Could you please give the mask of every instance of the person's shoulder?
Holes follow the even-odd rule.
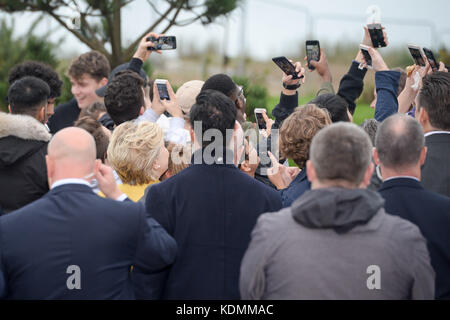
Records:
[[[386,238],[394,241],[395,243],[403,245],[408,246],[408,244],[412,244],[416,241],[420,240],[421,241],[424,239],[419,229],[416,225],[409,221],[399,216],[386,213],[384,209],[378,213],[381,223],[380,228],[384,229],[386,234]]]
[[[292,216],[292,211],[290,207],[284,208],[278,211],[264,213],[259,216],[257,223],[258,227],[267,231],[286,230],[286,227],[295,225],[297,224]]]
[[[71,109],[78,108],[78,106],[77,102],[75,98],[72,98],[72,99],[66,102],[60,104],[55,107],[55,114],[58,113],[63,112],[68,109]]]

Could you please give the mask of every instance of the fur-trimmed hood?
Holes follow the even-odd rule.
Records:
[[[46,142],[50,141],[52,136],[48,131],[45,126],[31,116],[23,115],[8,114],[0,111],[0,139],[9,136],[14,136],[21,139],[28,140],[34,140]]]
[[[7,168],[23,162],[26,159],[31,159],[38,151],[45,155],[46,151],[47,145],[51,138],[51,134],[47,130],[45,126],[35,119],[29,116],[23,115],[13,115],[0,112],[0,168]]]

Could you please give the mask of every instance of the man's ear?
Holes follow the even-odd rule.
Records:
[[[427,148],[428,147],[424,146],[421,152],[420,159],[419,157],[420,165],[421,166],[423,166],[425,164],[427,153]]]
[[[41,108],[40,108],[36,116],[38,121],[41,122],[43,122],[45,119],[46,114],[45,113],[45,108],[43,107]]]
[[[101,81],[100,79],[99,86],[100,87],[102,87],[107,85],[108,81],[108,79],[104,77],[104,79],[103,77]]]
[[[374,165],[372,161],[370,161],[370,163],[364,175],[363,182],[362,180],[361,187],[363,188],[367,188],[367,187],[370,183],[371,179],[374,169]]]
[[[426,124],[429,123],[429,118],[428,114],[424,108],[423,107],[419,109],[419,113],[418,120],[422,127],[425,127]]]
[[[380,165],[380,162],[378,153],[376,148],[374,147],[372,150],[373,159],[376,165]]]
[[[100,159],[96,159],[95,161],[94,168],[94,174],[97,175],[98,171],[99,173],[100,167],[102,163]]]
[[[45,157],[46,162],[47,174],[48,181],[49,187],[50,189],[52,184],[52,179],[54,172],[54,164],[52,159],[47,155]]]
[[[143,107],[141,107],[139,113],[139,115],[143,115],[145,111],[145,108]]]
[[[317,176],[313,163],[309,159],[306,163],[307,176],[308,180],[312,183],[317,180]]]

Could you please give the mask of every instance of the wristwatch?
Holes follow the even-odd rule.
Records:
[[[283,82],[283,87],[288,90],[294,90],[298,89],[301,85],[300,81],[298,84],[292,85],[285,85],[287,84]]]

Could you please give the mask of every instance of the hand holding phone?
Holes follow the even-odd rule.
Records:
[[[386,47],[387,45],[386,41],[385,40],[385,35],[383,30],[384,28],[378,23],[374,23],[372,24],[368,24],[367,27],[372,43],[373,47],[375,48]]]
[[[170,84],[167,80],[161,79],[156,79],[154,82],[154,88],[153,90],[154,94],[152,104],[152,109],[159,114],[163,114],[165,110],[169,113],[174,117],[182,118],[183,114],[181,109],[178,104],[175,93],[174,93],[172,88]]]
[[[321,55],[320,45],[319,41],[315,40],[310,40],[306,41],[306,49],[308,68],[311,70],[315,70],[315,66],[311,65],[311,61],[320,61]]]
[[[434,55],[432,51],[431,50],[424,47],[423,50],[424,53],[433,71],[434,72],[439,70],[440,65],[437,60],[436,60]]]
[[[302,79],[304,78],[304,75],[298,76],[301,71],[299,72],[298,73],[295,67],[286,57],[282,56],[280,57],[276,57],[272,59],[275,64],[287,75],[291,75],[293,80]]]
[[[152,42],[154,46],[150,46],[146,49],[150,51],[165,50],[171,50],[176,49],[177,46],[176,41],[176,37],[174,36],[159,36],[158,38],[151,36],[146,38],[147,41]]]
[[[413,59],[416,65],[423,67],[425,67],[426,66],[425,57],[420,47],[415,45],[410,44],[409,43],[408,48]]]
[[[369,47],[365,45],[361,44],[360,43],[360,48],[361,52],[363,55],[365,62],[366,66],[371,69],[373,68],[372,65],[372,58],[369,52]]]

